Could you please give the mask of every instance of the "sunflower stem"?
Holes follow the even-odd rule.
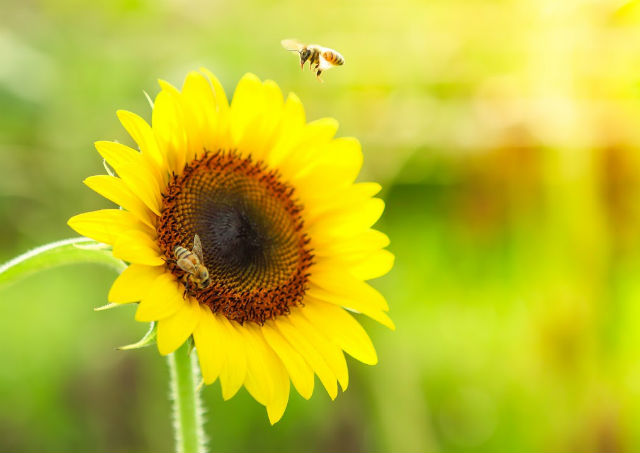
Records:
[[[47,269],[70,264],[83,263],[93,263],[102,264],[112,268],[120,273],[127,267],[121,260],[114,258],[108,246],[86,238],[73,238],[47,244],[22,254],[0,266],[0,287],[9,285],[37,272]]]
[[[196,380],[199,376],[197,365],[193,360],[188,340],[177,350],[168,356],[168,360],[170,371],[170,385],[173,404],[173,418],[177,453],[200,453],[205,451],[205,444],[203,426],[202,407],[199,392],[196,388]]]

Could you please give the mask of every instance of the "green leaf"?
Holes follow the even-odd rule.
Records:
[[[116,348],[119,350],[126,350],[137,349],[145,347],[150,345],[154,343],[157,335],[157,322],[152,322],[148,331],[138,342],[128,345]]]
[[[72,238],[44,245],[21,255],[0,266],[0,288],[16,282],[37,272],[52,268],[71,264],[84,263],[91,263],[102,264],[112,268],[120,274],[126,267],[125,262],[113,257],[111,250],[105,245],[87,238]]]

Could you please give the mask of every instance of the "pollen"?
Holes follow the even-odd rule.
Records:
[[[266,320],[289,313],[291,307],[301,304],[307,287],[308,269],[313,259],[308,239],[304,232],[301,205],[296,199],[294,189],[283,182],[276,171],[268,170],[263,162],[255,162],[249,157],[242,157],[235,151],[208,152],[187,164],[182,174],[173,176],[164,193],[161,216],[157,225],[158,239],[169,269],[180,281],[185,282],[188,276],[176,265],[173,251],[176,245],[192,250],[195,234],[200,236],[204,264],[209,271],[210,283],[204,288],[189,287],[188,293],[214,312],[241,323],[248,321],[263,324]]]

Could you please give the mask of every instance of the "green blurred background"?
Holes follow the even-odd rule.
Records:
[[[390,235],[397,262],[391,273],[373,283],[388,296],[396,333],[363,319],[377,347],[381,364],[372,368],[349,359],[352,384],[333,403],[318,385],[309,403],[293,393],[285,418],[270,428],[265,411],[243,391],[229,402],[222,402],[218,383],[204,390],[208,431],[213,451],[640,451],[640,154],[640,5],[637,1],[475,0],[309,2],[169,0],[35,0],[23,1],[4,1],[0,14],[0,262],[37,245],[75,235],[65,224],[70,215],[110,205],[80,183],[87,176],[105,172],[92,141],[103,139],[132,143],[114,116],[119,107],[151,117],[142,89],[155,96],[157,76],[179,85],[188,71],[204,65],[216,73],[229,93],[246,71],[277,81],[285,93],[294,90],[304,102],[309,120],[331,115],[341,122],[340,134],[361,139],[366,161],[361,179],[383,182],[387,210],[378,227]],[[97,313],[91,309],[104,304],[114,274],[102,267],[76,266],[43,273],[0,291],[0,451],[172,451],[166,363],[153,348],[130,352],[113,350],[139,338],[148,327],[133,320],[134,307]],[[345,55],[346,66],[327,72],[321,85],[279,46],[289,36],[334,47]]]

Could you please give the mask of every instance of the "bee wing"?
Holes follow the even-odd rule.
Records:
[[[194,239],[193,252],[202,264],[203,263],[204,263],[203,255],[202,246],[199,236],[195,233]]]
[[[176,261],[176,265],[182,270],[191,274],[195,273],[195,267],[193,263],[188,259],[180,259]]]
[[[319,65],[318,69],[321,71],[324,71],[333,67],[334,67],[334,65],[324,58],[321,53],[319,60]]]
[[[294,39],[285,39],[281,41],[281,45],[287,50],[294,51],[299,51],[304,45],[298,41]]]

